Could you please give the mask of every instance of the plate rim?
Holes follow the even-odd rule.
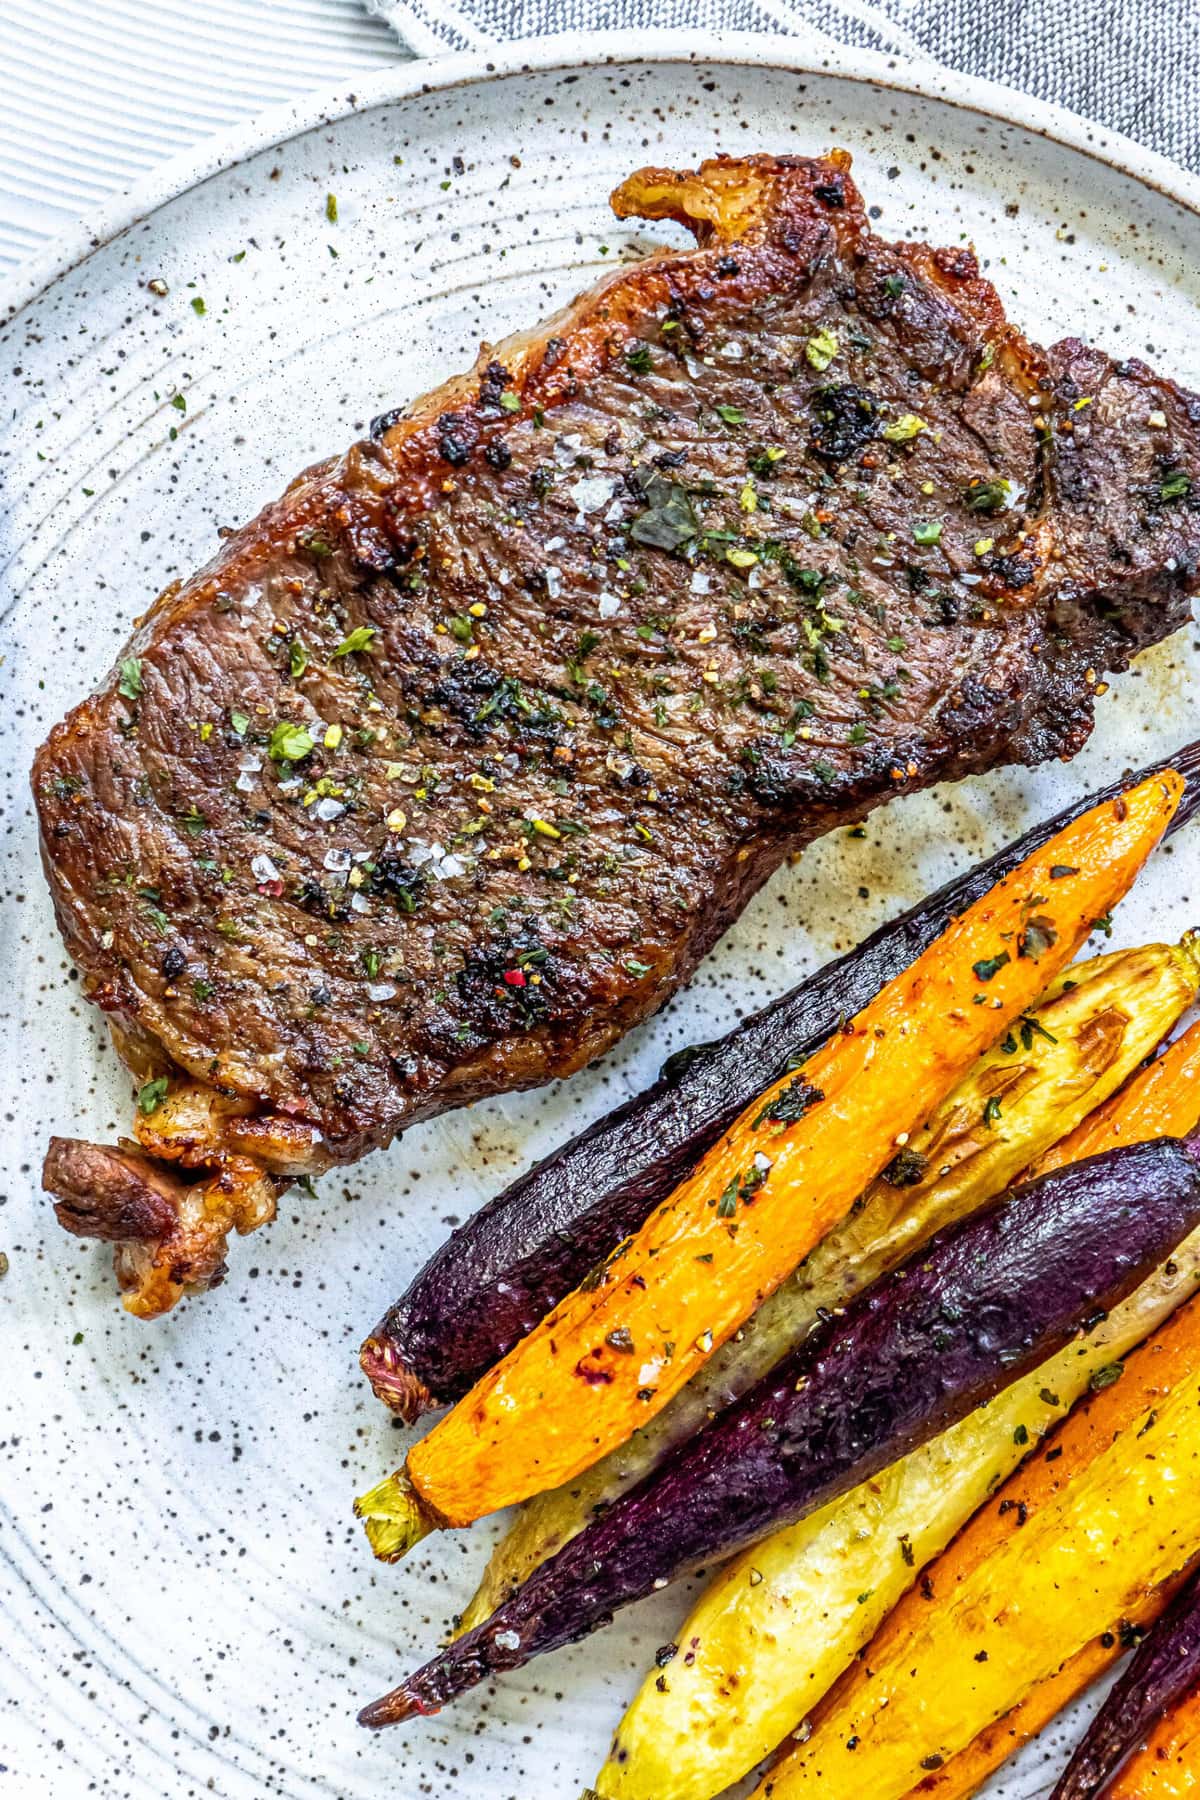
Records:
[[[848,80],[954,106],[1029,132],[1093,160],[1154,191],[1200,218],[1200,176],[1122,133],[1060,106],[926,59],[844,45],[813,30],[819,53],[806,39],[738,30],[698,34],[683,29],[617,30],[566,32],[435,57],[416,57],[353,82],[295,97],[251,116],[164,161],[129,188],[88,213],[0,283],[0,330],[12,325],[23,310],[98,251],[182,195],[268,149],[363,112],[423,95],[482,85],[524,74],[621,65],[723,62],[737,66]]]

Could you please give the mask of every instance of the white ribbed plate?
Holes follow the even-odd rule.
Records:
[[[49,1130],[112,1136],[129,1116],[129,1087],[67,969],[38,867],[26,769],[45,729],[100,676],[149,597],[212,552],[216,526],[245,519],[307,461],[351,439],[371,416],[469,362],[479,341],[534,320],[655,233],[618,229],[605,208],[609,187],[643,161],[688,162],[714,150],[849,148],[881,231],[951,243],[974,236],[1014,317],[1045,341],[1073,329],[1200,383],[1196,320],[1200,233],[1187,180],[1127,145],[961,78],[917,95],[882,60],[848,54],[809,72],[778,67],[786,49],[739,38],[711,46],[708,65],[644,40],[521,48],[490,74],[478,61],[396,71],[326,117],[319,107],[229,143],[230,168],[176,170],[138,207],[108,219],[95,252],[64,268],[0,331],[4,793],[3,1195],[0,1240],[12,1263],[0,1296],[6,1375],[0,1414],[1,1796],[349,1800],[550,1800],[578,1793],[654,1646],[673,1634],[686,1593],[660,1595],[601,1634],[428,1721],[373,1739],[355,1728],[353,1710],[434,1645],[485,1556],[487,1530],[435,1542],[400,1570],[376,1570],[349,1515],[350,1497],[395,1459],[403,1443],[357,1377],[356,1344],[447,1228],[528,1161],[650,1077],[668,1050],[716,1031],[1067,796],[1196,734],[1194,631],[1153,653],[1103,701],[1097,741],[1072,769],[1000,775],[892,807],[861,841],[828,841],[777,877],[711,957],[688,992],[605,1063],[556,1091],[496,1101],[413,1132],[389,1153],[288,1200],[274,1228],[234,1247],[229,1285],[150,1328],[118,1311],[104,1251],[60,1235],[36,1181]],[[1178,934],[1200,903],[1196,831],[1156,861],[1118,921],[1121,938]],[[1008,1800],[1044,1791],[1045,1745],[1003,1784]]]

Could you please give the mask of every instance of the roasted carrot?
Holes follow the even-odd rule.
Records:
[[[1106,1800],[1183,1800],[1200,1792],[1200,1686],[1196,1686],[1161,1720],[1110,1787]]]
[[[1118,1305],[1200,1226],[1200,1143],[1200,1138],[1134,1145],[1031,1182],[945,1229],[822,1324],[755,1387],[540,1568],[491,1618],[452,1644],[358,1716],[374,1728],[438,1710],[481,1681],[610,1623],[615,1612],[684,1573],[818,1511],[972,1414],[1077,1339],[1089,1320]]]
[[[594,1783],[595,1800],[705,1800],[743,1777],[810,1714],[922,1570],[1084,1393],[1096,1372],[1118,1363],[1169,1317],[1200,1280],[1200,1232],[1087,1336],[936,1440],[843,1500],[732,1560],[697,1601],[674,1636],[688,1651],[648,1675],[617,1729],[610,1754]],[[937,1772],[924,1776],[920,1791],[948,1800],[973,1792],[983,1779],[1121,1653],[1103,1620],[1093,1643],[1041,1689]],[[1176,1058],[1180,1095],[1168,1102],[1157,1063],[1141,1069],[1119,1089],[1120,1106],[1109,1115],[1114,1141],[1127,1145],[1162,1135],[1164,1123],[1182,1134],[1200,1121],[1200,1084]],[[1072,1034],[1051,1023],[1053,1007],[1030,1014],[1060,1036],[1059,1054]],[[1032,1126],[1015,1108],[1005,1116],[1008,1129]],[[841,1230],[866,1227],[869,1206]],[[843,1304],[843,1293],[824,1293],[827,1310]],[[1119,982],[1108,994],[1113,1011],[1121,1003]],[[1074,1031],[1077,1040],[1091,1037],[1085,1024]],[[1097,964],[1073,965],[1080,976]],[[992,1060],[985,1056],[966,1083]],[[1030,1049],[1051,1054],[1037,1039]],[[1036,1086],[1023,1097],[1038,1103]],[[1105,990],[1103,969],[1093,978]]]
[[[1063,1165],[1116,1147],[1123,1142],[1136,1141],[1129,1133],[1136,1132],[1137,1140],[1154,1135],[1184,1135],[1196,1121],[1200,1088],[1200,1022],[1196,1023],[1136,1078],[1137,1105],[1132,1117],[1122,1089],[1088,1116],[1074,1130],[1039,1157],[1027,1171],[1029,1179]]]
[[[978,1055],[1034,1002],[1129,886],[1179,803],[1184,783],[1168,770],[1074,821],[976,903],[798,1073],[776,1083],[752,1105],[638,1233],[503,1360],[409,1453],[406,1469],[359,1502],[378,1552],[397,1557],[430,1528],[461,1525],[548,1487],[587,1467],[661,1409],[843,1214]]]
[[[1200,1581],[1194,1571],[1141,1642],[1092,1721],[1054,1789],[1050,1800],[1097,1800],[1110,1794],[1113,1784],[1158,1724],[1200,1689]]]
[[[1039,1733],[1064,1708],[1083,1693],[1127,1651],[1133,1634],[1148,1627],[1159,1617],[1178,1582],[1177,1578],[1148,1593],[1118,1621],[1099,1633],[1031,1693],[1026,1700],[979,1733],[965,1749],[936,1770],[924,1775],[910,1793],[910,1800],[969,1800],[998,1768]]]
[[[735,1335],[656,1417],[610,1454],[571,1480],[527,1502],[494,1552],[460,1624],[465,1632],[480,1623],[544,1561],[792,1350],[823,1313],[837,1308],[941,1226],[974,1210],[1019,1178],[1032,1161],[1126,1083],[1193,1004],[1200,988],[1200,933],[1189,932],[1179,946],[1153,945],[1114,951],[1071,965],[1013,1030],[979,1059],[910,1138],[903,1152]],[[714,1787],[738,1779],[797,1722],[799,1713],[774,1736],[750,1748],[750,1717],[772,1697],[772,1710],[796,1698],[789,1678],[803,1649],[800,1608],[788,1608],[782,1621],[765,1622],[758,1653],[769,1665],[754,1682],[738,1682],[731,1702],[711,1631],[704,1631],[706,1651],[669,1684],[669,1695],[698,1680],[702,1661],[720,1684],[710,1709],[711,1735],[696,1727],[705,1708],[665,1698],[656,1674],[650,1677],[653,1724],[642,1735],[643,1757],[625,1756],[622,1793],[634,1794],[641,1762],[652,1800],[684,1795],[682,1767],[694,1757],[698,1775],[705,1767],[702,1739],[710,1735],[732,1756],[745,1746],[747,1759]],[[746,1601],[746,1611],[766,1610],[762,1585]]]
[[[1106,1623],[1128,1616],[1200,1552],[1200,1299],[1193,1299],[1131,1357],[1092,1382],[1099,1390],[1002,1488],[901,1601],[827,1702],[807,1742],[782,1761],[757,1790],[756,1800],[798,1800],[811,1794],[823,1800],[900,1800],[1047,1680]]]

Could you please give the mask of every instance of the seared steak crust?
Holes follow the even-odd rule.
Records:
[[[682,219],[699,242],[619,271],[546,328],[483,354],[473,374],[380,421],[344,457],[309,470],[194,577],[159,597],[118,669],[50,735],[33,773],[48,876],[68,947],[138,1072],[180,1071],[238,1104],[238,1150],[286,1173],[352,1160],[414,1120],[481,1096],[570,1074],[669,996],[785,854],[897,792],[992,766],[1074,753],[1089,734],[1096,680],[1185,621],[1200,547],[1200,401],[1147,369],[1068,342],[1043,352],[1009,326],[971,251],[881,242],[870,231],[842,154],[825,160],[759,157],[705,164],[695,176],[643,171],[613,196],[618,213]]]

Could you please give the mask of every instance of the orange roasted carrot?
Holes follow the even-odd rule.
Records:
[[[1132,1756],[1109,1789],[1105,1800],[1183,1800],[1200,1792],[1200,1688],[1192,1690],[1164,1717],[1150,1734],[1145,1744]]]
[[[459,1526],[574,1476],[624,1440],[667,1402],[838,1220],[972,1062],[1032,1004],[1130,885],[1179,803],[1184,783],[1168,770],[1077,818],[981,898],[794,1076],[784,1077],[747,1110],[644,1226],[515,1348],[409,1453],[405,1469],[358,1502],[377,1553],[395,1557],[433,1527]]]
[[[1087,1117],[1071,1133],[1049,1149],[1026,1170],[1025,1179],[1033,1179],[1053,1169],[1130,1143],[1144,1141],[1156,1136],[1183,1136],[1195,1125],[1200,1114],[1200,1024],[1199,1020],[1157,1059]]]

